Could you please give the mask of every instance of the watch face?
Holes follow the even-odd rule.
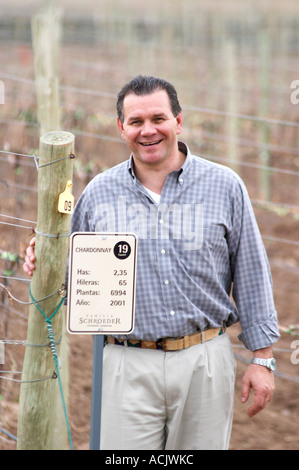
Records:
[[[276,362],[275,358],[266,359],[258,358],[253,358],[251,362],[259,365],[265,366],[270,370],[274,372],[276,369]]]

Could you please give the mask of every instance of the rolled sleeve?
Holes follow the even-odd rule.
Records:
[[[253,351],[264,348],[270,346],[275,343],[278,339],[280,335],[279,334],[277,318],[276,311],[264,322],[248,328],[242,331],[238,337],[238,338],[244,345],[249,350]]]

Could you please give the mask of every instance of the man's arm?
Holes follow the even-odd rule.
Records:
[[[252,417],[264,409],[266,405],[271,399],[273,395],[275,387],[274,380],[274,374],[265,366],[254,364],[250,364],[247,368],[242,381],[241,402],[244,403],[248,400],[251,387],[254,392],[254,401],[248,410],[248,416]],[[267,359],[272,357],[272,348],[270,347],[265,348],[254,351],[253,356],[257,358]]]

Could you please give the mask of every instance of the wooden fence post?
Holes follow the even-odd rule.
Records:
[[[36,256],[36,269],[33,275],[30,287],[33,299],[37,301],[56,292],[65,283],[70,227],[71,219],[70,215],[58,212],[58,205],[59,195],[65,190],[67,182],[72,179],[73,163],[70,157],[74,151],[74,135],[68,132],[58,131],[48,133],[40,139],[38,179],[38,209],[35,252]],[[51,347],[36,347],[30,345],[38,345],[49,344],[49,335],[45,318],[38,308],[34,304],[29,307],[27,346],[24,360],[22,381],[20,395],[18,434],[18,450],[58,450],[67,448],[68,436],[65,416],[61,406],[63,402],[58,379],[53,378],[37,381],[39,379],[56,376],[54,358]],[[52,323],[58,356],[61,360],[60,376],[63,383],[68,370],[67,363],[65,326],[65,310],[62,306],[52,319]],[[63,297],[57,293],[38,303],[44,314],[49,319]]]
[[[236,89],[238,86],[237,75],[236,68],[237,70],[236,51],[236,46],[233,42],[228,40],[225,45],[226,69],[227,91],[227,109],[228,115],[226,119],[226,130],[228,138],[228,143],[227,148],[230,165],[233,170],[238,171],[239,152],[238,143],[238,120],[235,115],[238,111],[238,97]]]
[[[38,120],[40,127],[40,135],[42,136],[51,131],[60,130],[60,121],[61,115],[59,93],[58,66],[60,61],[59,47],[60,43],[61,19],[61,11],[52,5],[32,18],[32,40],[34,55],[34,63]]]
[[[270,65],[271,40],[269,31],[263,30],[259,35],[259,57],[260,61],[259,65],[260,85],[260,93],[259,108],[260,116],[265,117],[269,114],[269,102],[271,83],[269,63]],[[271,167],[271,154],[268,148],[271,136],[271,130],[268,122],[264,122],[260,124],[261,149],[259,156],[262,165],[266,167]],[[261,169],[260,176],[260,198],[265,201],[269,201],[271,198],[271,170],[267,169]]]

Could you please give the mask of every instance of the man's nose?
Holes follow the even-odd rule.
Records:
[[[148,135],[152,135],[156,133],[156,129],[154,125],[151,121],[145,121],[143,124],[141,132],[143,133],[141,134],[145,136]]]

